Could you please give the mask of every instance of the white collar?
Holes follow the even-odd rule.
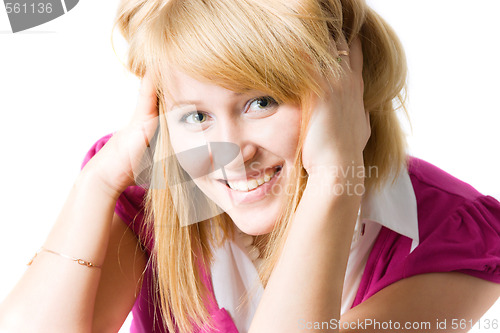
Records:
[[[362,200],[360,216],[362,222],[375,222],[393,231],[412,239],[412,243],[410,253],[419,245],[419,235],[416,196],[407,170],[404,166],[394,182],[388,181],[378,190],[371,193],[366,193]]]
[[[410,252],[418,245],[419,239],[416,198],[407,169],[403,168],[394,183],[388,182],[378,190],[371,193],[366,193],[363,198],[351,246],[351,251],[346,272],[347,285],[345,282],[342,298],[343,311],[349,308],[354,300],[364,267],[364,263],[377,236],[381,225],[413,240]],[[219,306],[226,309],[230,314],[240,332],[247,332],[263,292],[256,268],[249,257],[248,251],[240,238],[236,238],[234,242],[230,239],[214,251],[214,261],[211,268],[213,289]],[[370,223],[366,227],[366,234],[361,238],[361,232],[365,223]],[[250,296],[245,303],[241,301],[245,296]],[[363,238],[363,242],[356,241]]]

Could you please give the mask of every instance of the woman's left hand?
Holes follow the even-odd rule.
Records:
[[[371,134],[369,115],[364,109],[363,94],[363,80],[362,76],[363,58],[360,39],[355,38],[349,50],[346,41],[337,46],[340,52],[342,71],[339,78],[328,80],[321,77],[321,84],[325,92],[324,96],[316,98],[307,133],[302,150],[302,161],[305,169],[310,176],[317,173],[323,174],[342,171],[344,173],[351,170],[343,170],[342,168],[358,167],[363,165],[363,151]],[[342,55],[342,51],[348,51],[349,55]]]

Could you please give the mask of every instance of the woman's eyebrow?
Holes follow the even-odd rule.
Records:
[[[203,101],[199,100],[181,100],[179,101],[175,101],[175,104],[172,105],[172,108],[185,106],[192,105],[202,105],[203,103]],[[239,97],[243,95],[249,95],[255,93],[257,93],[257,91],[250,91],[246,92],[232,92],[230,95],[233,97]]]
[[[182,101],[176,101],[175,104],[172,105],[172,108],[185,106],[192,105],[199,105],[203,104],[203,102],[198,100],[184,100]]]

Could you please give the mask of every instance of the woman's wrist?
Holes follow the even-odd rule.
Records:
[[[97,193],[102,196],[106,197],[116,202],[123,190],[114,186],[110,185],[109,182],[104,180],[105,176],[93,167],[91,163],[93,161],[91,160],[80,173],[77,178],[75,182],[75,187],[82,190],[87,191],[92,191]]]
[[[330,197],[345,196],[355,196],[359,197],[363,195],[365,190],[364,184],[365,176],[365,170],[362,158],[357,158],[355,159],[347,159],[341,163],[333,163],[327,166],[316,166],[310,169],[308,173],[308,180],[306,189],[318,191],[323,191],[323,194]]]

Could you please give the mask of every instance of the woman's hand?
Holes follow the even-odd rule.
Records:
[[[134,174],[140,172],[139,168],[144,154],[158,126],[158,100],[156,88],[147,72],[143,77],[136,109],[129,123],[122,129],[115,133],[106,144],[92,159],[85,167],[84,170],[92,170],[92,174],[97,176],[108,192],[115,196],[119,195],[122,192],[129,186],[134,184]]]
[[[301,330],[296,324],[305,318],[312,318],[316,321],[321,322],[340,318],[342,290],[352,237],[361,199],[358,191],[360,187],[364,192],[363,177],[355,177],[353,184],[351,174],[345,176],[340,173],[351,172],[350,168],[363,166],[362,153],[370,134],[369,118],[365,111],[363,102],[362,59],[360,41],[354,40],[349,56],[342,56],[343,73],[340,79],[333,82],[321,82],[326,92],[325,97],[317,99],[302,151],[302,162],[309,175],[306,186],[289,228],[285,243],[280,258],[271,275],[251,325],[250,332],[297,332]],[[339,47],[339,51],[349,51],[346,46]]]
[[[343,71],[339,79],[331,80],[321,79],[321,83],[325,92],[324,96],[316,98],[302,152],[302,160],[304,167],[310,176],[319,172],[322,176],[326,173],[330,175],[334,172],[353,172],[345,168],[363,166],[363,150],[371,134],[368,112],[365,112],[363,100],[363,81],[362,77],[363,59],[361,43],[357,37],[349,49],[347,43],[343,42],[338,48],[341,56],[341,64]],[[350,55],[342,55],[342,51],[348,51]]]

